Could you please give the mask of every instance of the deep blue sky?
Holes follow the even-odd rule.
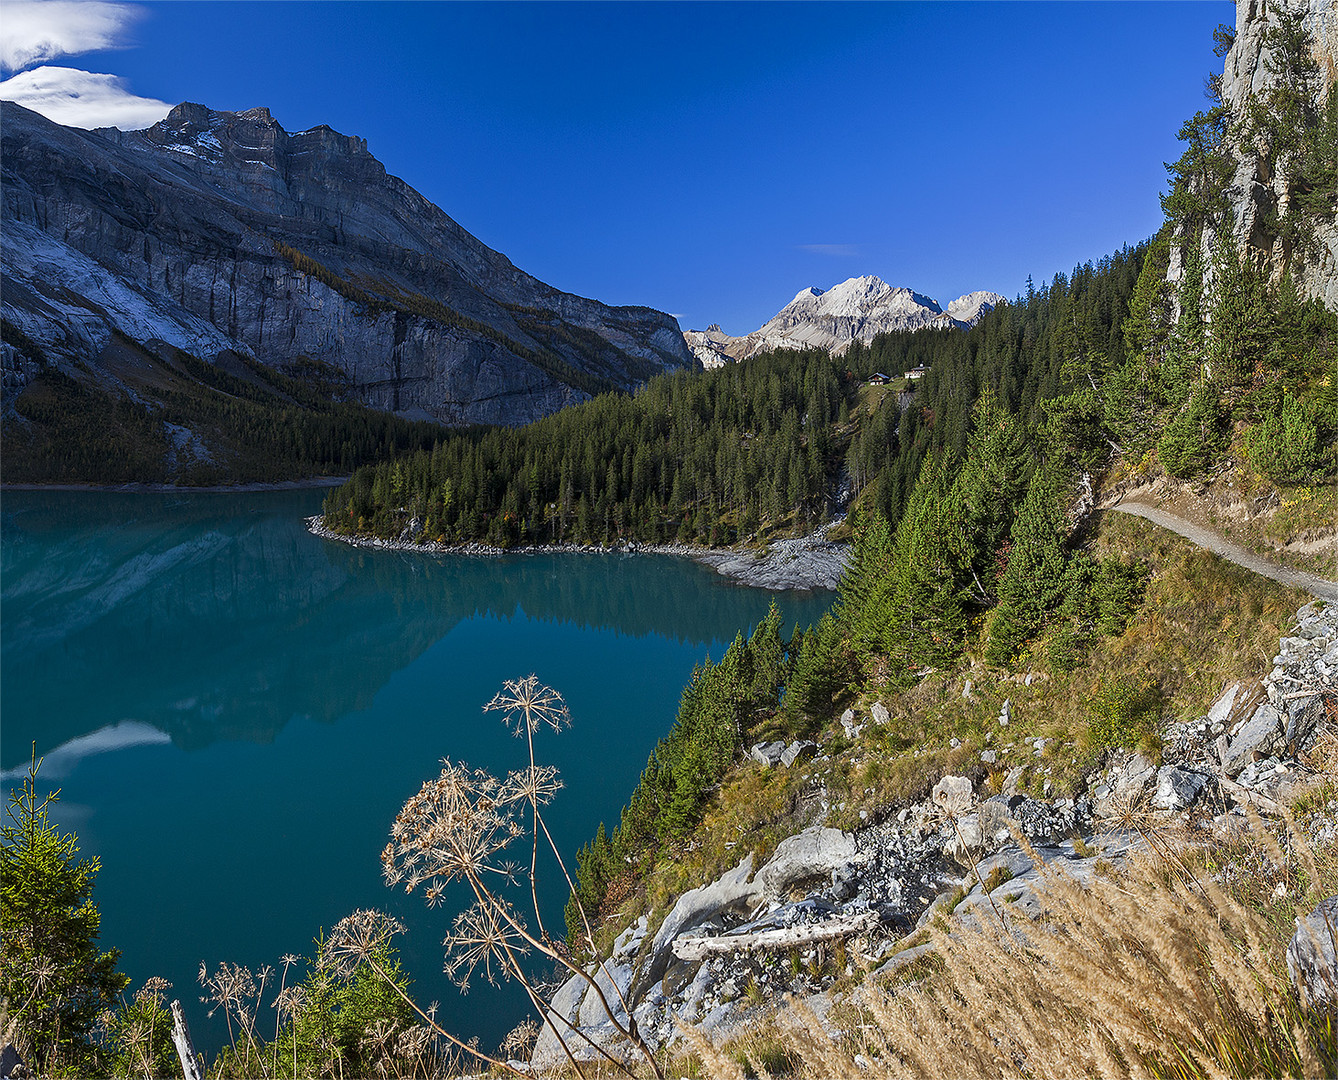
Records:
[[[229,109],[266,105],[289,131],[322,123],[367,138],[371,152],[487,244],[556,287],[618,304],[646,304],[677,314],[686,330],[717,322],[734,334],[755,329],[802,288],[870,273],[946,301],[975,288],[1017,295],[1029,274],[1040,280],[1150,235],[1159,225],[1165,162],[1180,155],[1174,132],[1204,102],[1203,77],[1223,63],[1212,55],[1212,29],[1235,18],[1231,2],[1192,3],[717,4],[147,3],[127,47],[60,61],[125,77],[135,94]]]

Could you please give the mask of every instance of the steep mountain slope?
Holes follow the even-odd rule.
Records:
[[[314,364],[333,379],[341,398],[406,416],[449,423],[523,423],[605,389],[631,387],[660,370],[693,365],[672,317],[646,308],[614,308],[548,287],[483,244],[401,179],[388,175],[361,139],[322,126],[290,135],[264,108],[234,114],[183,103],[153,128],[136,132],[66,129],[14,104],[5,104],[3,133],[4,299],[7,387],[19,391],[43,361],[131,400],[154,400],[142,381],[132,387],[111,355],[119,345],[145,346],[152,362],[169,346],[208,362],[234,355],[284,371]]]
[[[822,348],[843,352],[856,339],[868,344],[879,333],[945,326],[970,326],[1005,298],[993,292],[973,292],[953,301],[945,309],[932,299],[905,288],[892,287],[873,275],[849,279],[826,291],[812,287],[803,290],[773,318],[757,331],[742,337],[731,337],[714,325],[706,331],[688,331],[684,336],[697,358],[709,366],[748,357],[764,350],[779,348]]]

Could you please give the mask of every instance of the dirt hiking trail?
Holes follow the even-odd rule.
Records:
[[[1320,599],[1338,603],[1338,583],[1304,571],[1290,569],[1254,553],[1214,532],[1172,513],[1137,501],[1127,501],[1104,507],[1108,510],[1142,517],[1189,540],[1196,545],[1247,569],[1288,586],[1302,589]]]

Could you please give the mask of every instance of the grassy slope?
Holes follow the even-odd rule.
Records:
[[[826,823],[848,830],[882,818],[923,797],[945,772],[964,773],[997,790],[1010,767],[1025,766],[1024,787],[1040,796],[1048,779],[1053,798],[1079,790],[1106,750],[1091,730],[1093,699],[1114,681],[1131,678],[1156,688],[1156,718],[1162,722],[1200,716],[1228,681],[1261,675],[1305,596],[1232,565],[1147,522],[1120,515],[1107,515],[1096,525],[1095,552],[1142,558],[1152,571],[1142,606],[1121,637],[1101,639],[1070,673],[1050,673],[1042,660],[1044,642],[1038,643],[1030,687],[1025,666],[1016,675],[986,670],[975,647],[955,670],[933,673],[905,694],[886,694],[877,686],[863,686],[853,703],[863,719],[873,701],[882,700],[892,714],[890,724],[868,728],[854,741],[844,738],[835,715],[825,718],[818,739],[829,760],[769,771],[749,762],[735,767],[712,798],[701,826],[688,842],[662,855],[648,879],[631,873],[610,892],[604,933],[609,940],[645,910],[660,918],[681,892],[715,878],[750,850],[764,858],[780,840],[810,824],[820,812],[819,793],[824,789],[833,809]],[[1130,739],[1155,757],[1159,749],[1154,733],[1130,730]],[[1001,729],[997,720],[1003,700],[1012,701],[1012,723]],[[992,747],[1000,753],[996,767],[981,765],[980,751]],[[1049,739],[1040,758],[1027,740]],[[963,695],[965,681],[972,681],[970,698]]]

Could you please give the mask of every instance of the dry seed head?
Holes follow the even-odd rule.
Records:
[[[503,711],[503,723],[512,727],[514,735],[532,734],[546,726],[557,732],[571,725],[570,712],[561,694],[552,688],[539,683],[536,675],[532,674],[521,679],[504,681],[502,690],[482,708],[486,711]]]
[[[495,872],[488,860],[524,831],[513,815],[512,803],[500,783],[485,771],[446,761],[439,778],[425,783],[417,794],[407,801],[392,826],[391,841],[382,852],[383,874],[388,885],[404,884],[407,892],[426,881],[435,888],[458,878],[475,879],[484,872]]]
[[[510,772],[499,793],[499,797],[502,802],[529,802],[547,805],[563,786],[555,766],[529,766],[520,770]]]
[[[374,909],[359,909],[336,924],[319,951],[317,964],[342,977],[348,977],[368,958],[385,949],[394,937],[405,932],[404,925],[392,917]]]
[[[486,981],[495,986],[510,975],[513,958],[524,955],[528,948],[517,928],[522,925],[518,913],[503,901],[495,898],[486,904],[477,903],[457,915],[453,923],[452,932],[443,942],[447,952],[444,971],[464,992],[468,990],[473,973],[481,964]]]

